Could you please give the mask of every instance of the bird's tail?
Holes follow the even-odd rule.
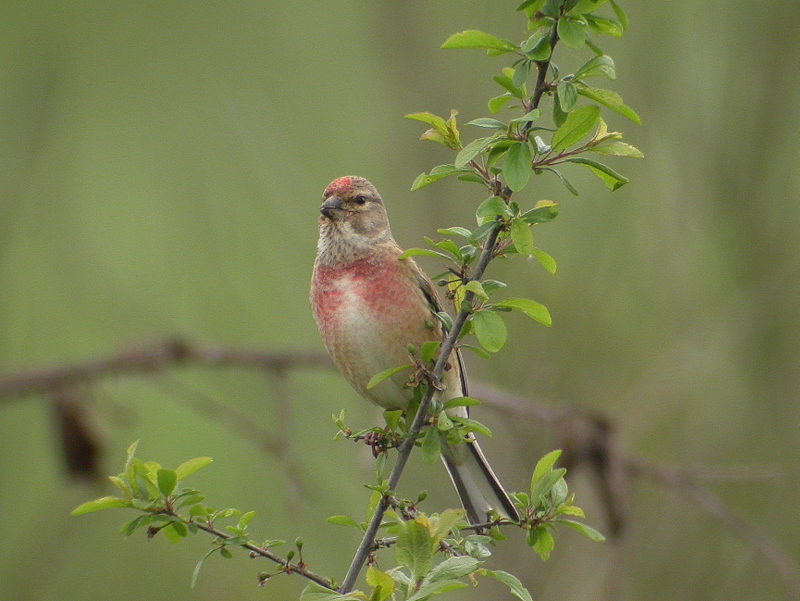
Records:
[[[517,512],[511,500],[488,463],[475,439],[470,442],[451,446],[443,442],[442,460],[458,493],[470,524],[487,523],[489,511],[494,511],[500,516],[513,521],[520,521]]]

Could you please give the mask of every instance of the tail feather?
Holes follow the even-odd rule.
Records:
[[[473,440],[471,443],[461,444],[454,446],[443,444],[442,460],[457,491],[467,515],[468,521],[472,524],[486,523],[488,516],[490,510],[512,521],[518,521],[519,517],[511,500],[488,463],[477,442]]]

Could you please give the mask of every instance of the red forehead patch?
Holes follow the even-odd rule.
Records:
[[[339,194],[346,192],[350,190],[352,186],[354,177],[350,176],[344,176],[346,177],[341,177],[335,180],[329,184],[324,193],[324,195],[335,194]]]

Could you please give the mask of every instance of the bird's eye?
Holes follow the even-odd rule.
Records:
[[[356,204],[360,205],[364,205],[366,203],[367,199],[363,196],[360,195],[355,198],[355,200]]]

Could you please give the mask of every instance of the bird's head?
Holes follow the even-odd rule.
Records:
[[[367,245],[391,240],[388,218],[382,199],[373,185],[365,179],[357,176],[347,176],[336,179],[324,190],[321,208],[320,229],[321,237],[336,237],[340,243],[351,244],[356,247],[362,247]]]

